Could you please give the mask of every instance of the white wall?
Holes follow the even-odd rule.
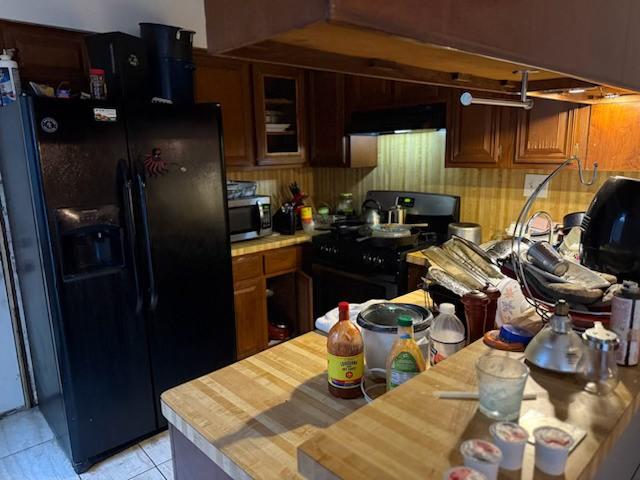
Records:
[[[6,19],[96,32],[121,31],[135,35],[139,34],[138,22],[150,22],[167,24],[195,30],[194,45],[200,47],[206,47],[204,0],[0,0],[0,18]]]

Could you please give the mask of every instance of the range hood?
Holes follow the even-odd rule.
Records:
[[[357,111],[352,113],[347,128],[347,134],[351,135],[405,133],[411,131],[446,128],[446,104],[442,103],[371,111]]]
[[[616,99],[638,100],[640,88],[640,31],[640,10],[634,1],[605,2],[601,0],[538,0],[532,9],[530,0],[513,0],[494,2],[463,0],[292,0],[205,0],[208,53],[250,60],[358,75],[517,95],[520,91],[521,71],[529,70],[529,95],[586,103]]]

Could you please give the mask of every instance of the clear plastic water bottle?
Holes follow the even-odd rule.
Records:
[[[432,366],[436,364],[465,347],[466,340],[464,323],[455,315],[455,308],[453,304],[443,303],[439,305],[440,314],[434,320],[431,327],[430,342],[430,363]]]

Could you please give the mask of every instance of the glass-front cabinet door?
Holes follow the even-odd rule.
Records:
[[[257,144],[257,161],[259,165],[277,165],[300,164],[306,162],[305,139],[305,123],[303,119],[304,105],[304,76],[303,71],[295,68],[261,64],[254,64],[253,69],[255,96],[255,120]]]

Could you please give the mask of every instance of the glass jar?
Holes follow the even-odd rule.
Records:
[[[354,215],[353,197],[353,193],[341,193],[339,196],[339,202],[336,209],[338,215],[344,215],[348,217]]]
[[[594,327],[587,330],[583,333],[582,338],[585,345],[582,356],[578,364],[577,370],[579,377],[584,384],[584,389],[589,392],[599,395],[605,395],[612,391],[617,385],[619,381],[618,376],[618,369],[614,351],[618,348],[619,342],[617,335],[613,332],[604,328],[601,322],[594,322]]]
[[[107,93],[106,89],[105,72],[103,69],[91,68],[89,72],[90,74],[90,89],[91,97],[94,99],[102,100],[106,99]]]

